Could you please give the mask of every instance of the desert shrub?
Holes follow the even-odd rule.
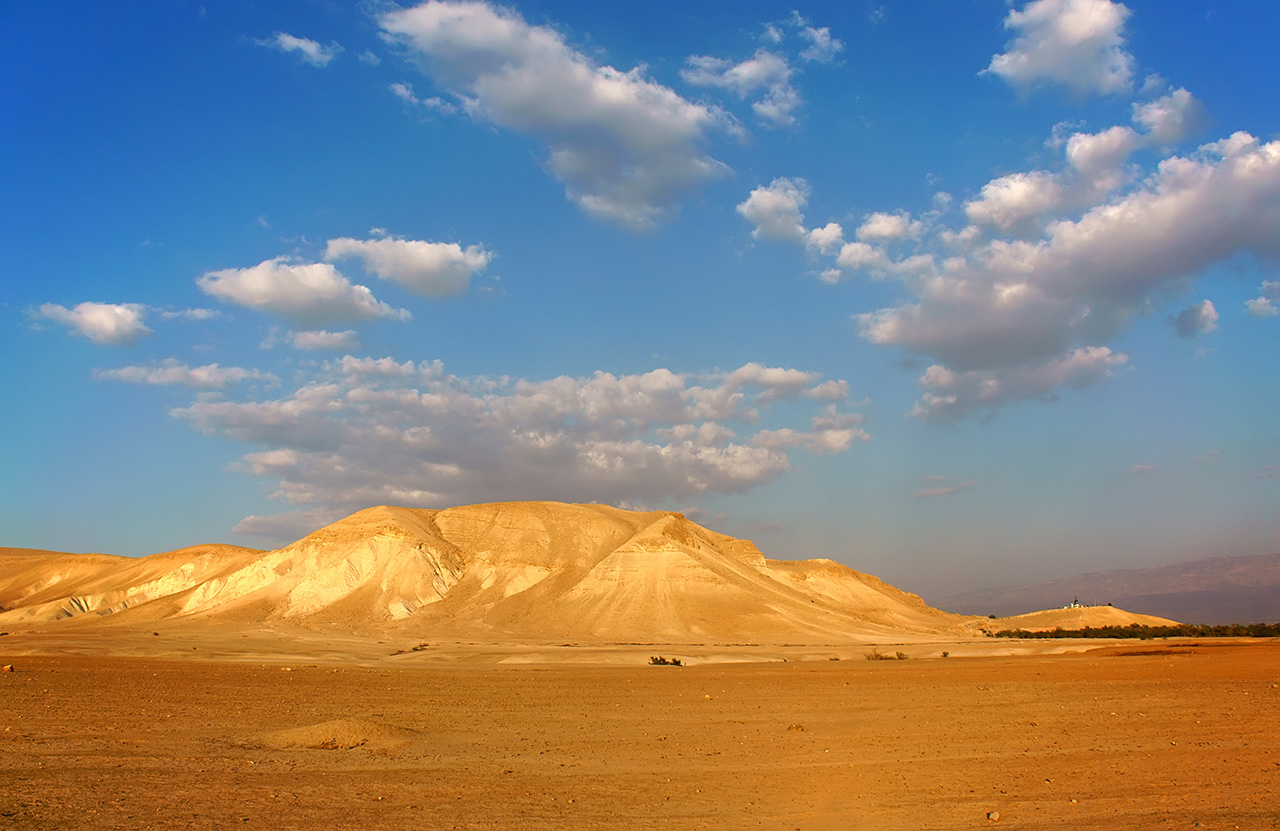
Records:
[[[949,657],[949,651],[942,651],[941,654],[941,658],[945,658]]]
[[[682,661],[678,658],[669,659],[662,656],[652,656],[649,661],[650,665],[677,666],[682,666]]]
[[[906,653],[899,651],[891,654],[878,652],[878,648],[873,648],[873,650],[865,654],[866,659],[875,661],[892,660],[905,660],[909,657]]]

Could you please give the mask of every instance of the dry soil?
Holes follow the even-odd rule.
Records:
[[[862,659],[651,666],[635,648],[606,665],[507,665],[401,654],[392,662],[358,665],[335,657],[310,665],[130,656],[7,654],[0,640],[0,661],[15,668],[0,675],[0,827],[21,829],[256,828],[285,829],[948,829],[1005,827],[1031,829],[1280,828],[1280,645],[1275,642],[1133,642],[1077,654],[931,658],[879,661]]]

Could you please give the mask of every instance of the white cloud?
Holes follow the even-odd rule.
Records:
[[[358,340],[357,333],[353,330],[346,330],[334,332],[323,330],[309,330],[290,333],[290,340],[295,349],[309,351],[331,351],[352,350],[358,347]]]
[[[395,309],[375,299],[368,287],[352,284],[330,264],[293,262],[287,257],[278,257],[247,268],[232,268],[209,272],[197,278],[196,282],[201,290],[224,301],[261,311],[272,312],[307,324],[319,324],[344,321],[361,321],[383,318],[406,320],[410,317],[408,311]]]
[[[1180,312],[1175,316],[1171,316],[1168,322],[1172,325],[1179,336],[1185,338],[1192,338],[1200,334],[1208,333],[1217,329],[1218,314],[1212,302],[1207,299],[1190,306]]]
[[[1108,182],[1113,186],[1121,184],[1115,178],[1116,172],[1142,143],[1142,139],[1129,127],[1118,125],[1095,134],[1075,133],[1066,142],[1065,156],[1069,165],[1084,176],[1089,183]],[[1112,188],[1107,186],[1096,187],[1094,192],[1104,192]]]
[[[843,414],[839,416],[819,416],[811,420],[811,429],[807,431],[784,428],[777,430],[761,430],[750,440],[753,447],[779,450],[794,447],[802,447],[814,453],[838,453],[846,451],[855,440],[862,441],[870,440],[870,436],[859,426],[864,419],[858,414]]]
[[[277,32],[272,38],[255,41],[259,45],[276,49],[284,53],[295,52],[305,62],[317,67],[324,67],[339,53],[344,50],[338,43],[331,43],[326,46],[308,38],[298,37],[282,32]]]
[[[419,363],[348,357],[323,364],[286,394],[263,400],[200,399],[171,413],[201,431],[254,445],[235,469],[279,481],[275,496],[288,503],[345,511],[373,504],[443,505],[507,499],[548,499],[646,503],[746,490],[788,471],[793,447],[818,453],[838,453],[866,437],[860,414],[840,412],[842,381],[828,388],[816,373],[756,364],[704,375],[681,375],[662,369],[636,375],[597,374],[544,380],[453,376],[439,362]],[[802,430],[762,424],[772,401],[792,399],[788,412],[806,398],[824,402]]]
[[[406,103],[413,105],[419,104],[420,100],[415,94],[411,85],[403,82],[394,82],[389,85],[389,89],[399,98]]]
[[[1020,10],[1009,11],[1004,26],[1019,33],[1006,47],[1006,52],[994,56],[986,71],[998,75],[1014,87],[1025,90],[1045,82],[1062,83],[1078,94],[1095,92],[1102,94],[1128,92],[1133,86],[1133,58],[1124,48],[1123,26],[1131,11],[1125,5],[1107,0],[1035,0]]]
[[[192,367],[171,358],[149,366],[129,366],[106,370],[95,370],[93,376],[95,380],[110,380],[157,385],[179,385],[205,389],[219,389],[248,380],[275,382],[279,380],[275,375],[262,371],[237,367],[221,367],[217,363],[196,367]]]
[[[453,297],[465,293],[472,276],[485,268],[495,256],[481,245],[471,245],[464,249],[457,243],[429,242],[384,236],[376,239],[366,240],[339,238],[328,241],[324,257],[327,261],[355,256],[362,261],[365,268],[381,278],[391,280],[420,295],[435,298]]]
[[[878,273],[884,271],[891,263],[889,256],[881,250],[865,242],[848,242],[841,247],[836,261],[838,265],[845,269],[852,270],[865,270]]]
[[[909,214],[876,212],[867,216],[862,225],[856,230],[855,235],[860,241],[885,242],[919,236],[923,229],[922,223],[911,219]]]
[[[979,198],[965,204],[964,209],[969,220],[978,225],[992,225],[1003,231],[1013,231],[1027,226],[1042,215],[1055,211],[1063,202],[1063,189],[1055,175],[1041,171],[1032,171],[1025,173],[1014,173],[993,180],[984,185]]]
[[[83,302],[70,309],[58,304],[44,303],[33,313],[34,317],[48,319],[67,326],[74,332],[100,344],[109,345],[124,345],[134,343],[142,337],[152,334],[152,330],[145,325],[146,306],[139,304],[112,304],[93,302]]]
[[[381,58],[371,51],[366,49],[358,56],[358,60],[372,66],[378,66],[381,62]]]
[[[1111,375],[1113,369],[1127,363],[1127,355],[1112,352],[1108,347],[1081,347],[1059,358],[1017,366],[984,371],[955,372],[939,365],[930,366],[920,380],[924,393],[909,414],[925,421],[939,423],[954,421],[975,413],[993,414],[1006,404],[1026,399],[1051,398],[1056,387],[1064,386],[1082,388]]]
[[[566,44],[561,34],[548,26],[532,26],[514,11],[480,2],[433,2],[387,12],[378,19],[386,37],[410,47],[437,85],[459,99],[471,116],[539,138],[549,146],[548,170],[565,185],[567,196],[589,215],[634,229],[649,229],[674,213],[677,197],[725,174],[729,168],[700,149],[709,130],[730,126],[725,114],[689,101],[646,77],[642,67],[626,72],[600,65]]]
[[[831,254],[838,251],[844,244],[843,228],[839,223],[831,222],[820,228],[815,228],[808,232],[805,239],[806,244],[824,254]]]
[[[793,12],[791,24],[799,29],[800,34],[809,44],[799,55],[804,60],[830,64],[844,48],[844,43],[832,36],[828,27],[814,27],[809,25],[809,21],[797,12]],[[868,16],[874,24],[883,20],[883,9],[879,9],[880,14],[877,20],[876,9]]]
[[[789,126],[795,123],[793,112],[801,102],[798,91],[791,85],[792,69],[785,55],[760,48],[753,57],[736,64],[728,60],[707,56],[690,56],[680,74],[685,81],[691,84],[726,89],[744,100],[759,91],[764,91],[764,95],[753,103],[753,110],[762,121],[773,126]]]
[[[1156,465],[1140,464],[1135,464],[1130,467],[1130,473],[1137,475],[1148,474],[1157,472],[1160,468]]]
[[[1256,317],[1270,317],[1280,315],[1280,310],[1275,301],[1265,297],[1260,297],[1247,300],[1244,305],[1247,313]]]
[[[899,345],[960,370],[988,368],[1050,357],[1076,345],[1113,336],[1160,294],[1179,289],[1210,265],[1240,253],[1280,256],[1280,141],[1265,145],[1240,132],[1229,139],[1205,145],[1192,156],[1168,158],[1131,192],[1086,211],[1078,220],[1053,220],[1044,227],[1044,238],[1032,241],[998,239],[974,244],[929,272],[921,272],[908,285],[917,301],[858,316],[863,335],[875,343]],[[858,264],[871,269],[884,252],[875,248],[861,252]]]
[[[394,82],[389,85],[389,90],[404,102],[412,106],[422,106],[430,109],[434,109],[444,113],[454,113],[458,110],[456,106],[436,96],[423,99],[418,97],[410,84],[403,82]]]
[[[1175,145],[1204,126],[1207,118],[1203,105],[1184,88],[1179,88],[1158,99],[1148,102],[1138,102],[1133,105],[1133,122],[1143,127],[1151,142],[1157,145]]]
[[[808,233],[803,224],[803,209],[809,196],[809,186],[804,179],[775,178],[769,185],[752,190],[747,200],[736,206],[736,211],[755,225],[751,236],[758,238],[803,241]],[[824,229],[818,240],[828,240],[830,236]]]
[[[1260,287],[1260,296],[1246,301],[1244,305],[1246,312],[1255,317],[1270,317],[1280,315],[1280,306],[1276,305],[1280,298],[1280,281],[1265,280]]]

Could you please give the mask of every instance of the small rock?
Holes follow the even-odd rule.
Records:
[[[805,732],[805,727],[799,723],[795,723],[790,725],[787,729],[792,732]]]
[[[0,670],[4,672],[11,673],[15,671],[14,665],[10,664],[5,664]]]
[[[999,811],[992,811],[987,813],[987,819],[992,822],[996,822],[1000,820],[1000,815]]]

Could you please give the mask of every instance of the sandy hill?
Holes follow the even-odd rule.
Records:
[[[1196,623],[1274,622],[1280,619],[1280,553],[1268,555],[1211,558],[1151,568],[1097,572],[1036,584],[983,589],[940,599],[937,606],[960,613],[1014,615],[1061,606],[1077,597],[1081,602],[1108,603],[1147,614]]]
[[[0,549],[0,624],[71,627],[163,622],[167,625],[277,623],[328,631],[504,640],[634,643],[825,643],[961,638],[970,619],[929,608],[920,598],[830,560],[784,561],[766,559],[753,544],[710,531],[673,512],[630,512],[603,506],[532,502],[490,504],[436,510],[378,507],[361,511],[283,548],[266,552],[228,546],[200,546],[139,559]]]
[[[1005,630],[1048,631],[1056,629],[1071,630],[1117,626],[1126,627],[1135,624],[1143,626],[1164,626],[1177,625],[1177,621],[1165,618],[1129,612],[1112,606],[1081,606],[1037,611],[1020,615],[990,619],[980,619],[970,626],[976,629],[994,632]]]

